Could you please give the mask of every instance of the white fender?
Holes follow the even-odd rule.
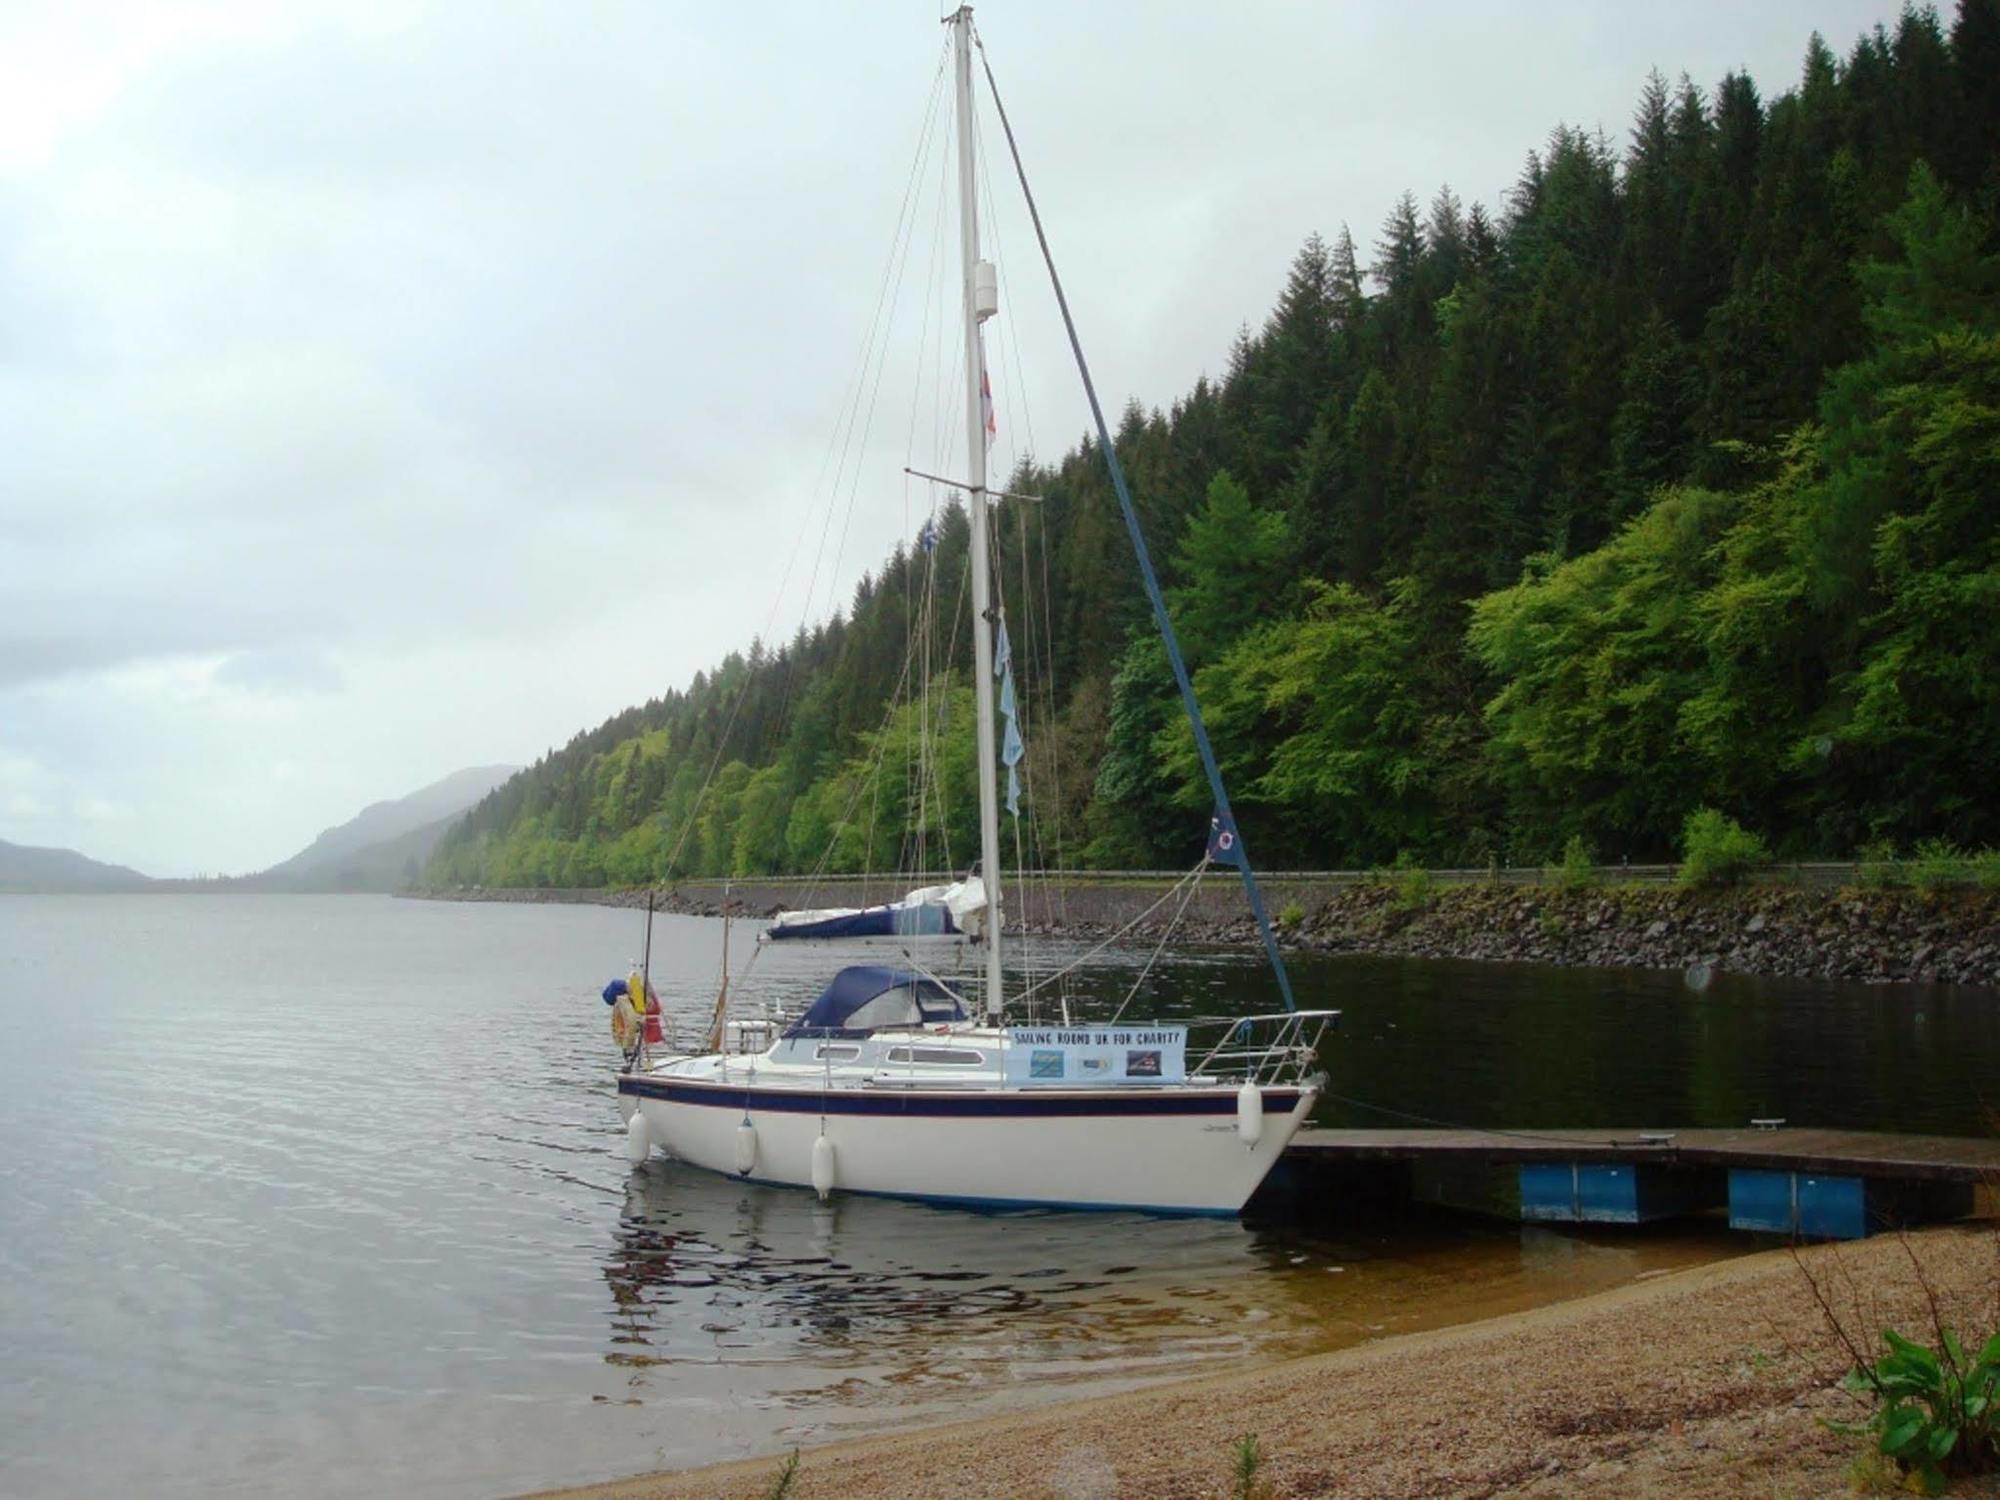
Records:
[[[1237,1132],[1247,1146],[1254,1147],[1262,1137],[1264,1113],[1261,1091],[1254,1082],[1247,1081],[1242,1084],[1237,1093]]]
[[[828,1136],[823,1134],[815,1140],[811,1155],[811,1184],[822,1201],[828,1199],[836,1181],[836,1156],[834,1144]]]
[[[626,1129],[626,1152],[629,1162],[635,1166],[644,1164],[650,1156],[652,1145],[648,1122],[642,1110],[635,1108],[627,1122]]]
[[[758,1144],[755,1126],[746,1118],[737,1127],[735,1145],[735,1164],[738,1174],[747,1176],[754,1170],[757,1160]]]

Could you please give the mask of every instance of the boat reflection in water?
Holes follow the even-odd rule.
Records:
[[[789,1442],[840,1435],[930,1415],[962,1416],[1057,1395],[1088,1379],[1091,1394],[1198,1372],[1219,1362],[1305,1353],[1559,1300],[1732,1252],[1726,1236],[1698,1230],[1570,1236],[1458,1217],[1417,1216],[1324,1240],[1232,1219],[1169,1219],[1130,1213],[985,1212],[844,1194],[822,1204],[793,1190],[745,1183],[658,1157],[632,1175],[604,1274],[612,1299],[607,1363],[626,1372],[626,1400],[781,1411],[765,1421]]]
[[[1097,1383],[1171,1374],[1236,1353],[1317,1343],[1320,1321],[1299,1294],[1310,1273],[1327,1280],[1325,1257],[1273,1242],[1236,1220],[1173,1220],[1130,1213],[979,1212],[846,1194],[822,1204],[794,1191],[738,1181],[658,1158],[633,1175],[604,1274],[613,1302],[608,1362],[640,1371],[687,1364],[740,1366],[747,1398],[858,1407],[1000,1393],[1022,1380],[1089,1376]],[[665,1396],[672,1382],[662,1378],[651,1394]],[[633,1394],[645,1396],[649,1382],[634,1380]]]

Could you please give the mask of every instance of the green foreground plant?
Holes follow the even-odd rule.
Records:
[[[1877,1399],[1877,1411],[1863,1424],[1836,1424],[1839,1430],[1873,1436],[1879,1453],[1896,1463],[1910,1485],[1925,1494],[1942,1494],[1949,1477],[1990,1473],[2000,1468],[2000,1413],[1993,1405],[2000,1392],[2000,1333],[1993,1336],[1975,1355],[1968,1352],[1951,1329],[1939,1327],[1937,1349],[1929,1348],[1886,1328],[1881,1335],[1887,1354],[1872,1363],[1859,1363],[1844,1382],[1848,1392]]]
[[[1268,1494],[1268,1486],[1261,1480],[1261,1472],[1266,1459],[1256,1434],[1245,1434],[1232,1444],[1231,1482],[1236,1500],[1260,1500]]]
[[[787,1500],[795,1483],[801,1462],[801,1452],[795,1448],[787,1457],[762,1494],[762,1500]]]

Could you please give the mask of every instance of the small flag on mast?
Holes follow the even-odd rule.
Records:
[[[1020,778],[1017,768],[1024,755],[1024,746],[1017,724],[1017,708],[1011,665],[1011,644],[1004,617],[997,626],[993,672],[1000,680],[999,709],[1005,724],[1000,759],[1007,771],[1006,807],[1011,816],[1019,817]]]
[[[997,435],[997,422],[993,400],[990,379],[984,364],[982,351],[981,372],[981,403],[984,428],[989,437]]]

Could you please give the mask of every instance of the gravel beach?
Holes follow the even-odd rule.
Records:
[[[1415,1500],[1449,1496],[1810,1497],[1849,1494],[1862,1441],[1828,1431],[1824,1419],[1854,1420],[1864,1409],[1837,1388],[1849,1362],[1812,1295],[1810,1272],[1861,1339],[1887,1323],[1923,1337],[1931,1324],[1922,1280],[1930,1282],[1948,1325],[1983,1338],[2000,1325],[2000,1230],[1986,1222],[1800,1251],[1778,1249],[1519,1314],[1146,1390],[806,1449],[790,1498],[1062,1497],[1066,1500],[1190,1500],[1227,1495],[1231,1442],[1249,1432],[1261,1440],[1271,1500],[1313,1496]],[[765,1459],[556,1492],[567,1500],[747,1500],[766,1492],[779,1462]],[[1959,1485],[1953,1495],[2000,1496],[2000,1482]]]

